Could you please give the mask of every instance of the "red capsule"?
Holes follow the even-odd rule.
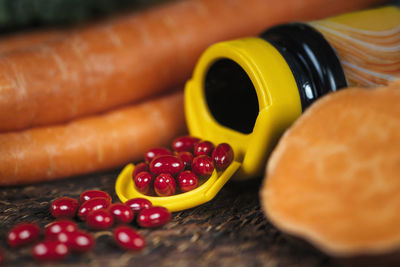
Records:
[[[166,208],[158,206],[155,206],[148,209],[145,209],[140,212],[137,221],[140,226],[149,228],[162,226],[163,225],[170,221],[171,217],[170,213]]]
[[[181,159],[184,164],[184,169],[188,169],[187,170],[191,168],[191,165],[194,157],[192,153],[186,151],[182,151],[177,153],[178,158]]]
[[[183,162],[177,156],[169,155],[163,155],[165,156],[160,156],[154,159],[150,164],[150,171],[155,174],[168,173],[172,175],[176,174],[183,170],[184,166]]]
[[[57,220],[59,221],[55,221],[49,224],[45,227],[45,236],[49,238],[55,237],[59,234],[63,232],[68,232],[68,233],[77,231],[79,229],[78,228],[75,222],[68,220]]]
[[[161,173],[163,174],[158,175],[155,180],[154,183],[154,189],[157,195],[160,196],[170,196],[175,194],[176,190],[176,183],[174,178],[171,174],[165,173]]]
[[[180,187],[181,191],[186,192],[190,191],[198,187],[198,180],[197,176],[194,172],[190,171],[182,171],[178,176],[178,183]]]
[[[142,162],[137,164],[136,164],[133,171],[132,176],[133,179],[135,179],[136,175],[141,172],[144,171],[149,171],[149,167],[148,163],[144,162]]]
[[[202,155],[206,155],[211,156],[212,150],[213,152],[214,147],[213,143],[212,143],[209,141],[200,141],[202,142],[198,142],[194,147],[194,154],[197,156]]]
[[[63,197],[57,199],[53,201],[52,202],[50,206],[50,211],[54,218],[70,218],[74,217],[78,208],[79,204],[77,200],[73,198],[67,197]]]
[[[214,162],[216,170],[222,171],[226,169],[232,162],[234,157],[233,149],[232,148],[229,144],[225,143],[222,143],[216,146],[212,153],[212,158]]]
[[[134,215],[138,214],[143,210],[152,207],[152,203],[148,200],[143,198],[132,198],[134,199],[130,199],[125,202],[126,205],[131,208],[134,213]]]
[[[132,210],[128,205],[121,203],[113,203],[108,209],[109,211],[112,215],[117,223],[130,223],[133,219],[134,214]]]
[[[104,198],[93,198],[83,203],[80,207],[78,211],[78,217],[82,220],[86,220],[86,216],[92,211],[102,209],[106,209],[110,205],[110,201],[108,199]]]
[[[140,192],[143,194],[149,194],[150,190],[152,186],[153,179],[153,175],[149,172],[148,171],[144,171],[137,174],[134,180],[135,186],[138,190]]]
[[[201,177],[206,178],[210,177],[214,169],[214,165],[213,161],[210,156],[205,155],[201,155],[194,158],[192,164],[192,171],[196,174]]]
[[[101,210],[96,210],[92,211],[88,214],[86,218],[86,222],[89,228],[98,230],[111,228],[110,227],[114,224],[114,219],[111,213],[106,209],[99,209]]]
[[[7,237],[8,244],[12,247],[17,247],[25,245],[30,243],[34,241],[39,237],[40,233],[40,229],[38,225],[34,223],[21,223],[16,225],[8,232]]]
[[[156,157],[163,155],[173,155],[172,151],[166,148],[160,147],[156,147],[158,148],[153,148],[145,152],[145,153],[144,157],[147,163],[149,163]]]
[[[200,139],[195,137],[189,136],[181,136],[174,140],[172,144],[173,149],[178,152],[183,151],[193,152],[194,147],[196,143],[200,141]]]
[[[80,194],[80,203],[82,204],[87,201],[94,198],[103,198],[107,199],[111,204],[112,200],[112,199],[110,195],[106,192],[99,190],[87,190]]]
[[[84,231],[80,231],[70,232],[64,232],[57,235],[56,240],[67,245],[71,251],[82,253],[80,252],[86,252],[92,250],[95,244],[95,241],[93,237],[88,233]]]
[[[67,245],[61,242],[53,240],[47,240],[39,243],[34,246],[32,250],[32,254],[35,259],[35,260],[44,261],[48,261],[61,260],[65,258],[69,253],[69,249]]]
[[[119,226],[114,229],[114,238],[117,244],[122,248],[128,250],[137,251],[143,249],[146,245],[144,238],[131,227],[127,226]]]

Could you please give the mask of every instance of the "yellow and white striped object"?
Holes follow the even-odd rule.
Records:
[[[370,87],[378,85],[386,85],[392,81],[400,80],[400,8],[393,6],[387,6],[379,8],[350,13],[310,23],[310,25],[320,31],[332,46],[336,50],[342,64],[349,86],[365,86]]]

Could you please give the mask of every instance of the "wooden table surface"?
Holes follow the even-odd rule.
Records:
[[[271,225],[261,211],[258,196],[261,178],[257,178],[246,182],[229,182],[221,191],[214,200],[201,206],[181,212],[173,213],[171,221],[166,225],[157,229],[139,229],[140,233],[144,236],[148,244],[145,250],[135,253],[129,253],[118,248],[113,241],[110,231],[104,231],[92,232],[96,237],[96,248],[91,252],[80,255],[70,255],[65,261],[57,262],[57,266],[215,266],[305,266],[309,267],[318,266],[335,266],[335,261],[309,246],[296,239],[283,234]],[[6,233],[16,223],[24,221],[36,222],[42,227],[53,220],[49,212],[49,204],[51,200],[63,196],[78,197],[81,192],[90,189],[98,189],[108,191],[112,196],[114,201],[118,201],[114,189],[115,180],[120,170],[71,178],[58,181],[20,187],[6,187],[0,189],[0,246],[6,259],[3,266],[30,266],[43,265],[34,261],[30,254],[31,247],[19,249],[10,249],[6,243]],[[79,227],[86,229],[85,223],[80,222]],[[48,267],[56,263],[47,263]]]

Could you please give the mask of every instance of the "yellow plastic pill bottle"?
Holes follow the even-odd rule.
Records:
[[[201,56],[194,70],[192,78],[187,82],[185,89],[185,114],[190,134],[218,143],[229,142],[235,151],[235,159],[242,164],[233,178],[240,179],[247,179],[261,174],[270,151],[282,133],[316,100],[327,93],[336,91],[347,86],[348,76],[354,81],[367,84],[377,81],[389,81],[396,78],[400,69],[395,72],[391,68],[400,65],[399,36],[400,15],[398,7],[385,7],[377,9],[357,12],[310,23],[295,23],[280,25],[268,29],[257,37],[250,37],[218,43],[211,46]],[[370,18],[374,19],[374,29],[370,25]],[[373,66],[378,66],[380,70],[374,70]]]
[[[187,123],[191,134],[217,143],[226,142],[232,145],[236,154],[236,160],[243,163],[236,177],[244,179],[259,174],[263,167],[269,151],[281,133],[314,101],[323,95],[331,91],[335,91],[346,86],[346,80],[339,60],[334,50],[321,34],[313,28],[305,24],[299,23],[294,23],[274,27],[262,33],[259,37],[246,38],[215,44],[205,51],[199,60],[192,78],[187,84],[185,90],[185,108]]]

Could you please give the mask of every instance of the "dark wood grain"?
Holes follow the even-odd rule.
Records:
[[[113,241],[110,231],[93,232],[96,237],[96,246],[93,252],[80,255],[71,255],[65,260],[57,264],[57,266],[171,266],[303,266],[311,267],[316,266],[335,266],[335,262],[315,249],[283,234],[273,227],[264,216],[260,208],[258,195],[261,179],[257,177],[251,181],[243,182],[231,182],[226,185],[214,200],[199,207],[181,212],[173,213],[172,221],[163,227],[156,229],[139,229],[146,239],[148,244],[144,251],[136,253],[128,253],[118,248]],[[0,189],[0,245],[5,256],[4,266],[35,266],[40,264],[34,262],[30,254],[30,247],[19,249],[10,249],[6,243],[6,233],[16,223],[26,221],[36,222],[43,227],[53,220],[49,212],[49,201],[62,196],[78,197],[81,192],[88,189],[97,189],[104,190],[110,193],[115,201],[118,201],[114,191],[114,182],[120,170],[78,177],[58,181],[20,187],[8,187]],[[78,222],[81,228],[86,229],[84,222]]]

